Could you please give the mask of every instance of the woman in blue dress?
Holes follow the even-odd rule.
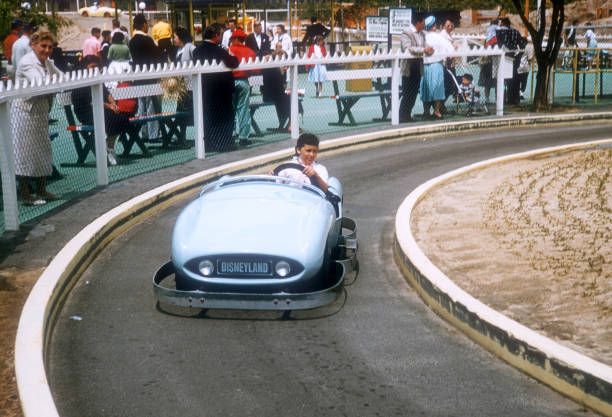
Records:
[[[421,80],[420,93],[424,108],[424,117],[430,118],[430,109],[433,103],[434,110],[433,116],[438,119],[442,119],[443,117],[440,111],[441,105],[445,99],[444,74],[444,69],[443,62],[446,57],[446,54],[451,53],[454,49],[450,43],[433,30],[435,20],[435,16],[430,16],[425,19],[426,41],[426,45],[433,47],[435,54],[423,57],[424,65],[424,74]]]

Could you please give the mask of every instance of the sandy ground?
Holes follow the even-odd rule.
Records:
[[[433,263],[462,288],[494,309],[566,346],[612,366],[612,147],[607,149],[575,151],[496,165],[461,176],[429,193],[416,207],[411,222],[417,242]]]
[[[42,273],[44,269],[28,270],[13,269],[0,271],[0,416],[7,417],[18,417],[22,416],[20,405],[17,394],[14,370],[14,344],[20,313],[30,291],[37,279]]]

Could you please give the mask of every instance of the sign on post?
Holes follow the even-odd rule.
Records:
[[[408,8],[389,8],[389,33],[393,35],[397,35],[401,34],[403,30],[408,28],[412,23],[412,9]]]
[[[389,18],[386,16],[366,16],[366,41],[373,42],[386,42],[388,37],[388,32]]]

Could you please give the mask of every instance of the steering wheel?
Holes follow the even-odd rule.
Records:
[[[279,175],[281,171],[288,169],[294,169],[300,171],[298,172],[303,172],[305,168],[306,167],[299,164],[290,162],[288,163],[284,163],[278,166],[273,170],[273,174],[277,176]]]
[[[278,166],[273,170],[273,175],[278,176],[281,171],[288,169],[294,169],[300,172],[304,172],[305,166],[296,163],[291,162],[287,163],[284,163]],[[329,192],[325,192],[325,195],[335,206],[341,199],[334,194]],[[311,182],[311,185],[315,187],[320,190],[317,184]]]

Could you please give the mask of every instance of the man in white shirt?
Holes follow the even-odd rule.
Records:
[[[12,63],[14,72],[16,73],[19,65],[19,62],[23,56],[32,51],[30,44],[30,37],[33,32],[33,27],[29,24],[25,24],[22,29],[22,34],[20,38],[16,41],[14,43],[12,47]]]
[[[229,50],[229,45],[231,36],[233,32],[236,28],[236,20],[231,18],[228,22],[228,24],[229,28],[223,33],[221,45],[224,49]]]

